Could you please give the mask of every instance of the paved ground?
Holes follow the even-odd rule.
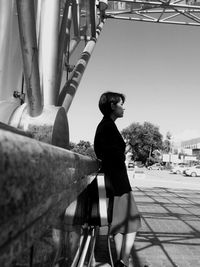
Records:
[[[135,263],[134,267],[141,267],[145,266],[152,267],[195,267],[200,266],[200,182],[200,178],[184,177],[180,175],[173,175],[166,171],[145,171],[145,175],[140,174],[133,178],[133,172],[129,170],[129,175],[135,195],[135,199],[142,216],[142,227],[138,233],[132,254]],[[109,262],[108,251],[106,241],[106,237],[103,231],[101,236],[100,236],[96,246],[96,256],[97,260],[100,264],[96,266],[102,266],[104,263]],[[112,247],[114,254],[114,247]]]

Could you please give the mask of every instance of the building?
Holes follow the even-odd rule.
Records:
[[[195,158],[200,159],[200,137],[196,138],[195,138],[184,141],[181,142],[181,148],[185,155],[186,154],[190,154],[192,156],[197,157]]]

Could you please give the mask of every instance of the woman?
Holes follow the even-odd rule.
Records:
[[[129,258],[134,242],[137,230],[141,225],[140,216],[136,205],[133,196],[127,173],[125,162],[125,157],[126,145],[115,124],[115,119],[123,117],[124,111],[124,104],[125,98],[123,94],[111,92],[107,92],[102,94],[99,101],[99,108],[104,116],[97,128],[94,141],[94,148],[97,158],[101,160],[102,163],[101,172],[103,172],[105,177],[106,193],[109,200],[109,206],[113,201],[111,232],[113,234],[117,253],[117,260],[114,267],[129,266]]]

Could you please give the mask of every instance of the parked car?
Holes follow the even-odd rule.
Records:
[[[184,172],[185,175],[188,176],[195,177],[200,176],[200,165],[195,165],[197,166],[194,166],[187,168]]]
[[[144,163],[143,165],[142,161],[135,161],[135,167],[141,168],[144,167]]]
[[[134,162],[129,162],[128,164],[128,168],[134,168],[135,166]]]
[[[147,167],[148,170],[162,170],[163,168],[163,166],[159,163],[155,163],[152,165]]]
[[[178,164],[180,165],[173,166],[171,170],[171,173],[178,174],[183,174],[184,172],[188,167],[188,165],[182,164]]]

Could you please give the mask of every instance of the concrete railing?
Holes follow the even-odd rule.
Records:
[[[85,156],[74,153],[62,148],[40,142],[30,138],[5,130],[0,130],[0,215],[0,266],[10,266],[11,262],[21,254],[25,250],[33,245],[34,241],[40,237],[47,227],[57,225],[62,223],[59,218],[63,213],[70,202],[77,198],[78,194],[87,186],[90,176],[95,173],[99,167],[99,163]]]

